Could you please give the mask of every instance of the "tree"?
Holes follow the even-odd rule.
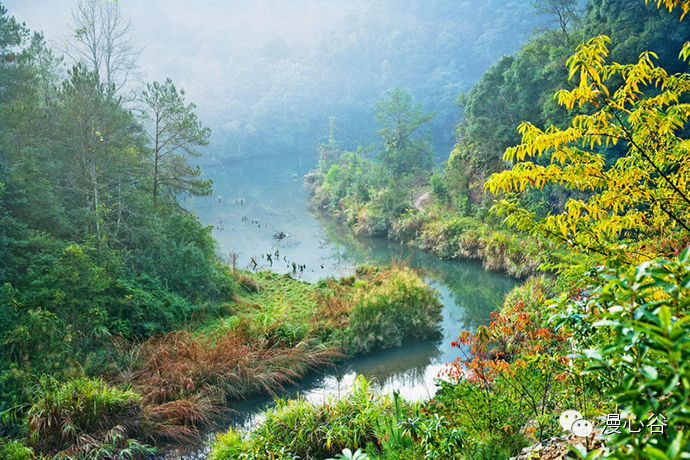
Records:
[[[690,117],[690,105],[680,102],[690,94],[690,79],[687,74],[670,75],[665,70],[654,65],[655,54],[645,51],[634,64],[606,64],[608,37],[599,36],[580,46],[568,62],[571,79],[579,79],[575,88],[557,92],[558,102],[570,110],[576,106],[589,108],[588,114],[574,116],[570,126],[562,130],[552,126],[542,130],[527,122],[520,125],[522,143],[506,151],[504,160],[514,162],[512,169],[493,175],[485,186],[493,193],[503,192],[509,195],[495,206],[496,210],[508,214],[507,220],[520,228],[543,232],[567,244],[610,257],[613,262],[631,262],[676,250],[690,241],[690,150],[684,137]],[[569,198],[563,212],[551,214],[542,219],[536,219],[534,214],[520,207],[516,194],[528,188],[541,189],[548,184],[557,184],[584,192],[585,198]],[[603,146],[623,144],[624,154],[609,166],[603,151]],[[690,44],[681,53],[686,59],[690,53]],[[548,158],[547,164],[536,164],[539,157]]]
[[[679,6],[682,10],[682,16],[684,17],[690,10],[690,0],[657,0],[657,7],[659,8],[663,4],[671,12],[675,7]],[[645,0],[645,4],[647,4],[649,0]]]
[[[144,140],[142,130],[133,115],[122,107],[120,98],[114,96],[112,87],[106,87],[95,72],[89,71],[82,65],[76,65],[69,73],[58,94],[55,110],[55,127],[51,155],[42,166],[51,177],[50,181],[70,214],[70,221],[85,224],[84,236],[95,235],[100,244],[103,237],[110,236],[115,237],[126,226],[128,216],[140,217],[142,211],[137,199],[138,191],[142,189],[145,175]]]
[[[531,4],[535,10],[536,14],[543,14],[552,15],[556,18],[562,36],[561,45],[569,49],[570,42],[569,28],[573,22],[577,20],[578,16],[576,10],[578,4],[578,0],[532,0]]]
[[[561,45],[567,48],[570,48],[570,37],[569,28],[573,23],[578,21],[579,17],[577,11],[578,0],[532,0],[531,4],[535,11],[535,14],[543,14],[553,16],[558,23],[558,27],[562,36]]]
[[[153,171],[153,204],[157,206],[161,189],[167,193],[172,203],[176,203],[175,195],[179,193],[189,193],[197,196],[210,195],[212,181],[199,179],[201,172],[199,167],[192,167],[187,164],[188,156],[197,158],[202,155],[196,149],[207,145],[211,132],[209,128],[203,126],[194,112],[196,106],[192,103],[185,105],[185,93],[183,89],[178,90],[169,77],[163,85],[157,82],[149,84],[142,94],[142,99],[146,107],[144,118],[148,125],[148,135],[153,145],[154,160]]]
[[[378,121],[384,127],[376,132],[383,137],[385,150],[380,153],[379,160],[392,171],[398,174],[413,173],[430,167],[432,162],[432,149],[428,138],[424,139],[415,135],[421,127],[429,123],[434,118],[434,113],[422,113],[421,102],[413,106],[411,102],[411,95],[399,88],[388,92],[388,98],[381,99],[376,105],[375,112]]]
[[[72,10],[72,24],[73,36],[64,42],[64,52],[76,62],[83,63],[88,69],[96,72],[102,82],[109,86],[113,85],[116,92],[120,92],[137,68],[136,62],[140,52],[135,46],[131,34],[131,21],[124,18],[120,9],[119,0],[80,0],[76,11]]]

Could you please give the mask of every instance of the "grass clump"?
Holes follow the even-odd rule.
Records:
[[[346,448],[355,449],[378,443],[379,428],[383,414],[390,412],[390,399],[372,391],[367,381],[363,377],[358,377],[352,392],[346,396],[339,399],[332,398],[324,405],[315,405],[301,399],[291,400],[278,399],[276,408],[267,412],[265,421],[248,437],[232,431],[217,437],[210,460],[227,460],[236,458],[240,453],[244,453],[248,458],[258,460],[278,458],[322,459],[336,456]]]
[[[403,266],[397,266],[389,270],[380,272],[372,276],[367,283],[358,287],[347,333],[349,341],[349,350],[354,354],[369,352],[373,350],[399,346],[406,340],[422,339],[437,334],[442,306],[434,293],[413,270]]]
[[[42,378],[34,392],[33,403],[28,412],[30,436],[30,444],[40,452],[58,458],[113,458],[122,455],[129,458],[142,458],[151,454],[153,450],[132,438],[142,434],[143,422],[143,412],[140,395],[131,390],[123,390],[109,386],[102,379],[72,378],[62,383],[50,378]]]
[[[0,457],[4,460],[35,460],[36,456],[33,449],[19,441],[0,437]]]

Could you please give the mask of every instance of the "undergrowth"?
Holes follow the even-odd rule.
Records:
[[[355,275],[340,280],[328,279],[312,284],[269,272],[233,272],[238,288],[233,301],[207,309],[218,314],[215,320],[206,315],[182,330],[170,332],[138,343],[115,337],[110,339],[119,373],[110,374],[108,381],[83,376],[59,380],[44,376],[30,393],[31,406],[28,412],[28,446],[14,443],[7,448],[7,457],[29,458],[33,451],[54,458],[142,458],[152,453],[150,445],[160,446],[201,441],[203,429],[214,426],[221,416],[228,417],[232,401],[260,393],[273,393],[305,376],[309,371],[333,363],[345,357],[379,348],[398,346],[406,339],[423,338],[437,333],[440,316],[440,305],[434,292],[409,268],[400,263],[388,268],[362,267]]]

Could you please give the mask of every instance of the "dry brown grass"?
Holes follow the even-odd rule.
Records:
[[[210,425],[222,413],[227,411],[227,402],[257,393],[272,393],[304,376],[309,371],[332,361],[340,356],[339,351],[332,348],[310,346],[307,342],[302,342],[293,347],[268,346],[266,341],[252,337],[240,327],[236,330],[219,332],[206,335],[195,335],[185,331],[172,332],[163,337],[147,341],[142,346],[143,365],[127,379],[142,396],[145,407],[145,414],[155,438],[171,442],[188,441],[198,436],[200,428]]]

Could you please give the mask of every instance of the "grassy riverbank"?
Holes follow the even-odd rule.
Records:
[[[333,190],[347,185],[332,184],[328,176],[317,169],[305,177],[304,183],[311,196],[312,207],[336,217],[340,222],[349,227],[359,236],[380,236],[427,251],[441,258],[452,260],[480,260],[487,270],[499,271],[523,280],[534,275],[551,272],[557,267],[573,261],[571,255],[550,240],[527,233],[519,232],[500,224],[500,220],[484,214],[481,219],[440,204],[434,194],[423,194],[423,187],[413,194],[396,193],[390,189],[397,187],[395,182],[386,184],[376,193],[381,196],[395,196],[396,204],[388,209],[381,209],[380,203],[373,198],[368,200],[356,192],[342,196]],[[421,194],[428,195],[424,207],[418,209],[413,206],[413,197]],[[357,162],[368,162],[361,157]],[[374,164],[369,164],[372,170],[376,170]],[[362,167],[361,174],[369,169]],[[359,179],[367,181],[367,175]]]
[[[222,305],[217,316],[200,318],[185,329],[154,337],[141,343],[117,342],[117,348],[111,351],[119,365],[107,381],[83,375],[62,380],[45,377],[32,389],[28,409],[18,411],[17,431],[27,433],[6,444],[15,454],[30,446],[35,453],[51,457],[96,456],[97,451],[140,458],[150,452],[150,446],[199,440],[203,430],[209,427],[232,406],[232,401],[257,393],[270,393],[305,376],[307,372],[349,356],[399,345],[406,339],[423,338],[437,333],[441,306],[432,290],[426,286],[415,272],[403,265],[386,268],[362,267],[351,277],[311,284],[271,272],[238,272],[231,274],[238,288],[233,300]]]

